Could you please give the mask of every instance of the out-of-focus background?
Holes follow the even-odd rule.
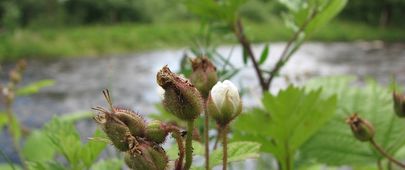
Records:
[[[16,98],[13,109],[21,123],[28,128],[39,128],[53,117],[75,112],[89,112],[92,106],[106,105],[100,90],[109,88],[116,104],[130,108],[143,114],[157,112],[155,104],[160,102],[156,82],[156,72],[166,64],[175,71],[181,70],[180,62],[185,54],[192,55],[190,48],[197,46],[204,31],[201,18],[197,17],[182,3],[177,0],[0,0],[0,83],[7,82],[9,71],[19,59],[27,59],[28,65],[22,79],[21,86],[44,80],[53,85],[42,89],[37,93]],[[405,83],[405,0],[349,0],[340,14],[333,20],[317,30],[303,45],[281,71],[281,77],[274,81],[271,91],[275,92],[289,83],[300,83],[312,77],[335,75],[355,75],[361,80],[372,78],[383,84],[389,84],[394,74],[399,85]],[[254,52],[259,55],[266,44],[270,44],[269,58],[263,66],[273,65],[276,59],[282,52],[293,31],[285,21],[286,6],[275,0],[249,0],[239,9],[245,25],[245,31],[253,45]],[[248,107],[260,104],[260,90],[253,69],[250,67],[242,69],[232,80],[247,92],[244,96],[244,104]],[[236,67],[243,68],[244,64],[240,46],[232,35],[226,36],[212,36],[210,41],[222,56],[230,56],[230,60]],[[18,162],[18,157],[11,145],[12,141],[5,132],[0,137],[0,148],[13,162]],[[82,137],[90,136],[96,125],[91,119],[79,123],[77,128],[82,129]],[[1,163],[7,161],[0,156]]]
[[[184,47],[188,46],[200,26],[199,20],[188,11],[181,1],[171,0],[27,0],[1,0],[0,5],[0,60],[3,61],[24,58],[47,59],[80,57],[87,56],[103,56],[111,54],[128,54],[141,51],[147,51],[161,49]],[[337,41],[344,42],[381,40],[389,42],[399,42],[405,39],[403,18],[404,14],[405,2],[401,0],[383,0],[379,1],[357,0],[350,0],[337,18],[318,31],[310,40],[314,41],[331,42]],[[241,15],[249,22],[247,30],[253,42],[284,41],[288,39],[291,31],[285,27],[282,17],[282,12],[286,7],[274,0],[250,0],[241,8]],[[224,44],[235,43],[234,40],[220,41]]]

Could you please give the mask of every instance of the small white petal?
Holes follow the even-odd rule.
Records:
[[[217,82],[216,85],[212,88],[211,93],[213,100],[218,109],[221,109],[226,98],[226,94],[230,97],[233,107],[234,107],[233,110],[237,110],[237,109],[239,106],[240,102],[240,98],[239,93],[237,88],[231,81],[227,80],[223,81],[225,82]]]

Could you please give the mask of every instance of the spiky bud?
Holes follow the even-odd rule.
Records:
[[[133,135],[134,136],[143,137],[145,133],[145,128],[146,124],[144,118],[140,115],[131,110],[127,109],[120,108],[114,107],[115,113],[114,111],[115,116],[127,126],[132,136]]]
[[[155,120],[147,124],[146,128],[146,132],[145,134],[146,138],[148,141],[152,141],[158,144],[160,144],[164,142],[168,134],[168,132],[165,127],[165,126],[161,121]]]
[[[192,70],[193,70],[190,76],[191,81],[200,92],[204,98],[207,98],[211,89],[215,84],[217,81],[217,75],[216,68],[213,64],[208,58],[204,57],[198,57],[192,60]]]
[[[170,70],[166,65],[157,73],[157,82],[165,91],[164,96],[163,103],[166,109],[177,117],[185,121],[190,121],[195,119],[199,116],[203,109],[203,105],[201,96],[199,92],[188,80],[173,73]]]
[[[350,127],[352,132],[356,139],[360,140],[358,141],[366,142],[372,140],[375,134],[375,130],[372,124],[366,120],[365,120],[361,118],[355,113],[353,115],[348,118],[347,118],[346,122]]]
[[[95,117],[94,118],[99,125],[100,125],[102,129],[106,134],[114,146],[120,151],[128,151],[130,148],[130,141],[129,139],[131,136],[130,132],[127,126],[126,126],[121,122],[116,120],[111,114],[107,113],[100,113]]]
[[[393,92],[393,96],[394,110],[397,116],[403,118],[405,117],[405,95],[402,95],[396,92]]]
[[[242,105],[238,90],[236,86],[231,82],[227,80],[223,82],[218,82],[212,89],[208,98],[207,105],[208,112],[213,118],[217,123],[218,125],[223,126],[227,125],[231,121],[242,112]]]
[[[138,147],[138,148],[140,152],[133,152],[135,153],[127,152],[125,155],[124,159],[127,166],[133,170],[163,170],[167,169],[168,163],[168,158],[164,150],[159,146],[152,146],[151,144],[147,143],[141,143]]]

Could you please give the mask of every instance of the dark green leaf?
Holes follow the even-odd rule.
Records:
[[[263,64],[266,60],[268,56],[269,50],[269,45],[268,44],[266,45],[265,46],[261,54],[259,61],[259,65]]]
[[[249,55],[245,48],[242,48],[243,57],[242,55],[243,59],[242,57],[243,60],[243,63],[246,65],[248,61],[248,56],[249,58],[248,54]]]

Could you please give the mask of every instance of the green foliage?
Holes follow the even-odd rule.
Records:
[[[405,145],[405,124],[395,116],[393,109],[392,98],[390,91],[378,85],[374,81],[369,81],[365,87],[353,87],[349,84],[353,79],[349,77],[342,77],[338,78],[322,78],[316,79],[308,83],[306,87],[313,89],[321,87],[325,89],[323,95],[338,94],[338,108],[337,113],[334,118],[315,135],[302,147],[301,154],[302,158],[306,161],[315,160],[319,162],[334,166],[347,165],[359,165],[364,166],[384,158],[379,154],[368,144],[357,141],[353,136],[348,125],[344,121],[349,114],[356,111],[360,116],[373,124],[376,130],[375,140],[380,145],[391,155],[395,155],[399,149]]]
[[[35,82],[20,88],[18,88],[17,93],[16,91],[17,96],[25,96],[34,94],[38,93],[40,89],[45,88],[43,87],[53,86],[55,82],[53,81],[55,80],[40,80],[42,81]]]
[[[291,167],[296,153],[300,147],[326,123],[334,115],[336,106],[336,97],[327,97],[321,96],[321,90],[319,89],[314,91],[306,92],[304,88],[297,88],[290,85],[287,89],[280,91],[277,95],[265,94],[262,101],[264,106],[264,110],[260,109],[253,109],[251,113],[242,114],[235,122],[234,140],[250,140],[258,142],[262,144],[261,151],[272,153],[281,164],[282,168]]]
[[[260,65],[264,63],[267,59],[269,54],[269,46],[270,45],[266,44],[260,56],[259,63],[258,61],[259,65]]]
[[[228,144],[228,163],[238,162],[239,161],[243,161],[250,158],[256,158],[259,156],[260,144],[255,142],[244,142],[240,141],[238,142],[233,142]],[[219,147],[211,153],[210,154],[210,167],[212,168],[214,167],[222,164],[222,147]],[[203,156],[204,152],[204,147],[199,143],[194,142],[193,145],[194,150],[193,153],[195,155]],[[191,169],[197,170],[204,169],[204,167],[195,167],[195,166]]]

